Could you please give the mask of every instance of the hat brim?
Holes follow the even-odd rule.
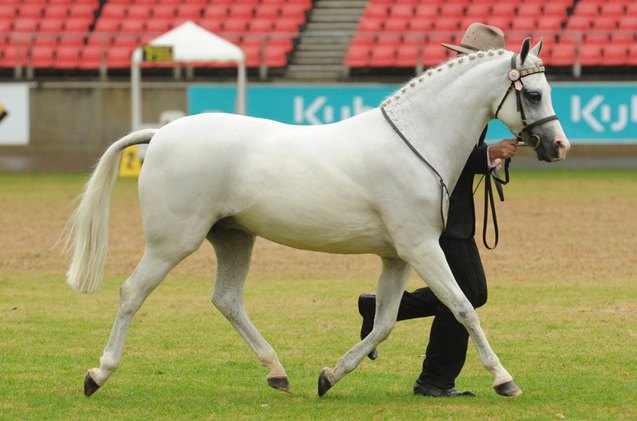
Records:
[[[467,54],[475,53],[477,50],[464,47],[460,46],[443,43],[440,44],[444,47],[460,53]]]

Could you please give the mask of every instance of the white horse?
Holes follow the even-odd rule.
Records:
[[[387,338],[394,325],[401,296],[413,267],[468,331],[477,348],[482,365],[494,376],[493,386],[499,394],[513,396],[522,393],[490,347],[473,308],[456,283],[438,243],[446,218],[446,203],[462,169],[484,126],[497,115],[521,139],[535,146],[539,160],[554,161],[564,159],[570,144],[553,112],[549,88],[538,57],[541,42],[531,49],[527,38],[518,55],[502,50],[483,52],[456,58],[414,79],[375,109],[337,123],[318,126],[292,126],[263,119],[217,113],[183,117],[157,130],[142,130],[125,136],[108,147],[87,184],[80,203],[71,220],[68,247],[74,251],[66,281],[77,291],[94,292],[101,283],[107,248],[109,202],[122,149],[130,145],[150,143],[139,179],[139,193],[146,247],[140,263],[121,287],[120,303],[109,340],[97,368],[89,369],[85,379],[85,394],[89,396],[105,383],[119,365],[130,322],[146,298],[175,266],[208,239],[214,247],[218,261],[212,302],[237,330],[268,372],[267,380],[271,387],[290,392],[288,377],[275,352],[250,321],[244,309],[242,295],[256,235],[295,248],[334,253],[374,253],[382,259],[382,269],[377,286],[377,305],[373,331],[338,360],[336,367],[323,369],[318,380],[320,396],[358,365],[370,351]]]

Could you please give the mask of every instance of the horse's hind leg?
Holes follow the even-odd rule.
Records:
[[[241,230],[229,229],[217,226],[212,230],[208,236],[209,241],[213,244],[217,258],[217,271],[212,301],[215,305],[239,333],[264,367],[268,368],[269,372],[267,379],[270,386],[283,391],[290,392],[288,377],[275,351],[259,332],[248,317],[243,306],[243,287],[249,268],[255,236]]]
[[[110,337],[101,357],[99,368],[91,368],[85,377],[84,392],[86,396],[92,395],[98,388],[102,386],[118,366],[122,355],[124,344],[128,330],[134,316],[150,293],[158,286],[172,268],[180,261],[183,256],[176,256],[170,260],[165,254],[160,257],[154,250],[147,247],[143,257],[134,271],[120,288],[120,303]]]

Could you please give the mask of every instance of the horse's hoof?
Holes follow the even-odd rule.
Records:
[[[292,392],[290,386],[289,382],[287,377],[273,377],[267,379],[268,381],[269,386],[276,389],[290,393]]]
[[[318,380],[318,393],[319,397],[322,397],[332,386],[325,373],[325,368],[321,373]]]
[[[513,397],[521,395],[523,393],[521,389],[517,386],[513,380],[496,386],[494,386],[495,391],[500,395],[504,396]]]
[[[87,373],[84,380],[84,393],[86,397],[89,397],[94,393],[101,387],[97,384],[90,375],[91,374]]]

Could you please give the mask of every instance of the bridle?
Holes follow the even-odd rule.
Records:
[[[522,98],[521,94],[524,88],[521,78],[537,73],[542,73],[546,70],[543,65],[519,70],[516,66],[516,60],[518,55],[514,54],[511,59],[511,69],[508,73],[507,77],[511,82],[504,96],[498,106],[494,117],[498,119],[498,114],[512,89],[516,95],[516,100],[517,110],[520,114],[522,122],[523,128],[516,136],[516,141],[524,143],[529,146],[534,150],[538,149],[541,144],[541,137],[530,132],[533,128],[548,122],[559,119],[556,114],[538,120],[530,124],[528,124],[522,103]]]

